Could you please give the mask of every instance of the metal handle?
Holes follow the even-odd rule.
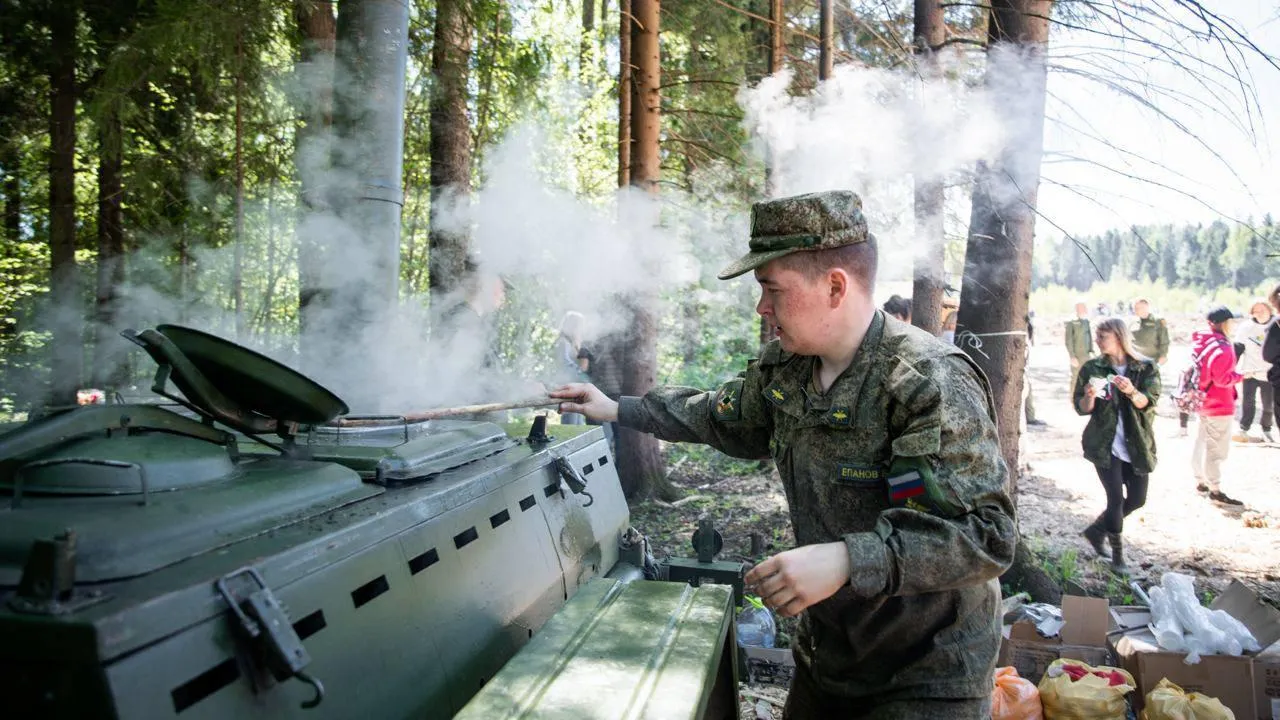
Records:
[[[35,468],[74,463],[103,466],[117,468],[135,468],[138,472],[143,499],[140,505],[145,506],[149,505],[149,487],[145,470],[142,465],[136,463],[96,458],[54,458],[27,463],[24,468]],[[23,477],[20,470],[15,476],[13,486],[13,496],[11,502],[11,509],[17,509],[21,506]]]
[[[294,676],[299,680],[312,686],[315,694],[312,699],[302,702],[301,709],[312,709],[318,706],[323,700],[325,693],[325,689],[322,683],[315,677],[303,671],[297,671]]]

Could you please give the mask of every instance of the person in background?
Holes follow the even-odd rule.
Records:
[[[1262,439],[1266,442],[1275,442],[1272,435],[1274,396],[1268,375],[1271,365],[1264,359],[1262,351],[1266,336],[1272,325],[1277,323],[1267,299],[1257,298],[1250,307],[1250,317],[1238,323],[1233,341],[1244,346],[1236,368],[1244,378],[1242,385],[1243,395],[1239,431],[1232,438],[1238,442],[1251,442],[1249,431],[1258,411],[1256,401],[1260,400],[1260,424]]]
[[[1070,371],[1069,386],[1074,389],[1077,374],[1081,366],[1093,356],[1093,349],[1091,328],[1088,316],[1088,305],[1083,301],[1078,301],[1075,306],[1076,319],[1066,323],[1065,330],[1065,344],[1069,354],[1070,362]]]
[[[506,284],[501,276],[481,270],[475,261],[468,259],[464,265],[465,275],[461,287],[463,297],[442,313],[438,324],[433,330],[432,341],[449,356],[467,358],[457,364],[469,368],[477,367],[483,370],[494,370],[500,367],[495,330],[493,323],[496,314],[506,302]]]
[[[610,399],[616,400],[621,396],[623,367],[622,366],[622,354],[626,340],[625,333],[621,332],[598,333],[595,338],[588,340],[581,346],[579,354],[585,362],[585,369],[588,380],[598,388]],[[612,446],[616,451],[617,421],[598,422],[588,417],[587,424],[603,425],[606,436]]]
[[[582,354],[582,334],[584,317],[580,312],[570,311],[565,314],[560,326],[560,333],[553,347],[553,368],[556,384],[585,381],[586,377],[587,358]],[[583,424],[586,417],[579,413],[561,413],[560,424]]]
[[[942,323],[939,334],[939,338],[945,343],[954,345],[955,341],[955,335],[957,324],[957,318],[958,312],[953,310],[947,314]]]
[[[1136,321],[1130,327],[1133,349],[1158,365],[1162,365],[1167,361],[1170,344],[1170,337],[1166,321],[1151,313],[1149,301],[1145,298],[1138,298],[1132,303]]]
[[[906,323],[911,323],[911,300],[894,294],[884,303],[883,308],[886,313]]]
[[[1128,572],[1123,558],[1122,535],[1124,518],[1145,504],[1149,475],[1156,466],[1156,448],[1152,425],[1161,388],[1160,373],[1154,363],[1134,351],[1128,329],[1121,318],[1110,318],[1100,322],[1096,332],[1096,340],[1100,355],[1084,363],[1077,377],[1073,398],[1076,411],[1090,418],[1081,438],[1084,456],[1093,463],[1106,494],[1107,507],[1082,533],[1098,555],[1105,557],[1104,537],[1110,544],[1112,570],[1123,575]]]
[[[1154,361],[1158,367],[1164,365],[1168,358],[1170,338],[1166,320],[1151,313],[1149,299],[1141,297],[1133,301],[1132,306],[1136,319],[1130,326],[1133,348],[1140,354]],[[1188,433],[1187,429],[1190,417],[1187,413],[1179,413],[1178,435],[1185,438]]]
[[[1205,394],[1199,413],[1199,427],[1192,458],[1193,473],[1197,483],[1197,491],[1208,494],[1211,500],[1237,506],[1243,503],[1222,492],[1220,485],[1221,463],[1226,459],[1230,449],[1231,429],[1237,392],[1235,387],[1243,378],[1236,370],[1236,355],[1230,339],[1236,318],[1229,308],[1220,305],[1207,312],[1208,329],[1193,333],[1192,338],[1194,357],[1198,358],[1200,385]]]
[[[1267,373],[1267,377],[1271,387],[1274,407],[1273,412],[1273,417],[1280,417],[1280,321],[1271,322],[1264,339],[1262,354],[1264,361],[1270,363],[1270,367]],[[1280,314],[1280,285],[1276,285],[1269,296],[1270,304],[1275,312]]]

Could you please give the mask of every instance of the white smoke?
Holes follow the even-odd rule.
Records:
[[[625,303],[638,295],[660,298],[659,317],[676,318],[676,305],[696,301],[710,323],[750,325],[755,289],[750,277],[723,284],[713,277],[729,261],[747,250],[749,206],[728,189],[746,169],[710,164],[694,172],[691,193],[664,188],[658,197],[627,189],[610,198],[582,198],[565,189],[575,187],[572,159],[563,155],[565,127],[544,116],[521,125],[485,152],[481,183],[471,197],[451,204],[438,217],[447,229],[468,230],[483,275],[499,275],[508,281],[508,309],[485,319],[504,319],[506,354],[495,371],[478,366],[493,336],[477,335],[445,349],[433,334],[442,313],[463,298],[403,297],[389,315],[369,318],[369,327],[359,332],[329,332],[306,359],[294,356],[295,340],[287,334],[247,339],[246,343],[310,374],[364,412],[401,412],[484,399],[498,401],[528,396],[538,381],[559,381],[548,352],[564,313],[575,310],[586,316],[587,340],[630,330]],[[789,74],[779,74],[739,93],[753,152],[773,164],[774,196],[830,189],[853,189],[863,196],[865,212],[881,243],[881,278],[909,277],[913,257],[912,180],[925,177],[962,185],[978,161],[990,158],[1006,140],[989,92],[964,81],[973,74],[959,62],[948,67],[945,80],[925,84],[909,71],[874,70],[843,66],[811,95],[791,96]],[[319,279],[326,285],[374,271],[376,252],[334,213],[314,212],[299,220],[291,203],[274,209],[283,235],[296,226],[299,254],[325,248]],[[138,327],[174,320],[229,337],[235,325],[227,307],[214,307],[189,291],[185,297],[135,271],[125,293],[119,325]],[[350,186],[339,170],[315,159],[315,147],[341,154],[332,134],[314,135],[299,164],[313,188]],[[200,270],[228,267],[232,247],[196,251]],[[161,264],[133,257],[131,267]]]

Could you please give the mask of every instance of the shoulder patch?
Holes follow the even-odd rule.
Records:
[[[742,389],[744,381],[740,378],[725,383],[717,393],[713,410],[715,418],[722,421],[733,421],[740,420],[742,411],[741,404]]]
[[[955,517],[964,513],[964,508],[949,497],[938,484],[927,457],[901,457],[894,459],[890,467],[886,484],[890,503],[893,507],[903,507],[944,517]]]
[[[789,395],[789,391],[784,388],[781,383],[775,380],[772,384],[765,388],[764,395],[769,401],[778,406],[783,405],[788,399]]]

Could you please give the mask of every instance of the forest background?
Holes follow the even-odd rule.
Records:
[[[306,137],[319,123],[308,103],[318,54],[331,53],[339,14],[359,1],[245,0],[214,4],[181,0],[2,0],[0,12],[0,412],[15,418],[48,399],[50,386],[146,387],[150,365],[112,345],[118,328],[178,321],[232,337],[292,364],[306,366],[298,341],[307,239]],[[664,241],[678,244],[679,267],[658,283],[656,382],[712,386],[738,371],[757,350],[758,326],[750,283],[717,283],[713,271],[742,246],[749,204],[787,185],[767,173],[769,112],[800,108],[809,120],[840,103],[793,105],[794,100],[822,96],[818,76],[856,78],[883,71],[872,83],[847,82],[853,106],[890,106],[919,91],[920,63],[911,2],[666,1],[661,3],[661,181]],[[433,263],[433,204],[446,158],[480,197],[481,218],[526,212],[528,222],[489,249],[526,259],[517,246],[546,246],[562,264],[601,216],[614,216],[619,205],[620,31],[626,15],[610,0],[435,0],[410,6],[398,295],[402,305],[430,310],[434,291],[449,285],[448,272]],[[1280,69],[1234,22],[1189,1],[1097,3],[1051,2],[1053,31],[1066,39],[1051,46],[1049,72],[1092,78],[1102,92],[1139,105],[1190,145],[1215,147],[1184,121],[1187,113],[1217,117],[1232,133],[1266,141],[1256,80],[1235,61],[1259,57],[1267,73]],[[1189,312],[1209,297],[1240,304],[1280,277],[1280,231],[1271,215],[1239,216],[1238,207],[1206,206],[1202,223],[1125,225],[1090,235],[1074,235],[1068,218],[1043,218],[1032,269],[1030,305],[1044,316],[1064,313],[1081,293],[1152,295],[1161,310]],[[545,379],[567,294],[565,283],[510,268],[511,293],[499,316],[498,356],[512,373]],[[989,32],[987,5],[936,3],[946,30],[934,47],[952,94],[939,101],[964,114],[967,90],[981,87]],[[864,183],[887,199],[871,217],[889,259],[881,273],[883,290],[911,287],[914,233],[910,186],[873,173]],[[977,154],[945,175],[944,258],[948,282],[960,286]],[[1205,108],[1143,77],[1143,66],[1179,66],[1219,99],[1219,107]],[[1146,162],[1133,179],[1167,187],[1170,175]],[[74,362],[55,370],[50,349],[73,346]],[[920,147],[930,146],[925,126],[913,129]],[[1047,118],[1070,129],[1074,118]]]

